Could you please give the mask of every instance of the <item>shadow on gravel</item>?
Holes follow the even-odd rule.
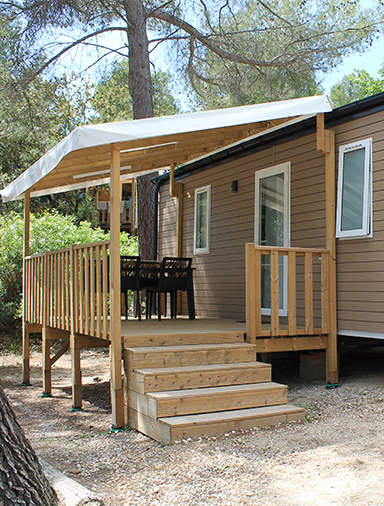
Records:
[[[82,394],[83,400],[90,403],[96,407],[107,412],[111,412],[110,386],[110,382],[99,382],[101,383],[87,384],[83,385]],[[72,391],[71,387],[63,387],[61,390],[67,394],[72,396]]]

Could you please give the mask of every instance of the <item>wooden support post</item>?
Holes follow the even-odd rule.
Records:
[[[42,348],[43,370],[43,396],[51,396],[52,388],[51,363],[50,355],[51,347],[51,342],[48,336],[48,331],[47,327],[43,327],[42,332]]]
[[[257,305],[256,301],[257,297],[257,289],[256,282],[259,277],[256,272],[256,263],[255,254],[256,256],[255,248],[253,243],[247,243],[246,246],[245,256],[246,264],[246,333],[247,341],[254,344],[256,342],[257,332],[257,320],[259,316],[256,312],[257,310]]]
[[[182,213],[183,205],[183,201],[182,197],[183,193],[183,184],[180,182],[174,182],[174,195],[176,198],[176,207],[177,205],[176,214],[176,257],[182,257],[182,230],[183,218]],[[177,303],[178,313],[181,314],[182,298],[182,292],[179,291],[177,294]]]
[[[176,256],[181,257],[182,255],[182,228],[183,218],[182,214],[183,206],[182,207],[183,202],[182,198],[183,194],[183,183],[179,182],[174,183],[175,187],[175,195],[174,195],[177,199],[176,228]]]
[[[26,282],[26,270],[25,259],[29,254],[30,230],[30,193],[28,190],[24,196],[24,225],[23,248],[23,286],[22,290],[23,296],[23,305],[22,328],[22,385],[30,385],[30,361],[29,338],[29,331],[26,320],[26,301],[25,292],[27,283]]]
[[[111,234],[110,257],[110,305],[111,309],[110,314],[110,329],[111,343],[110,350],[111,384],[112,424],[117,428],[124,428],[124,401],[122,381],[122,346],[121,323],[121,299],[120,295],[121,291],[120,282],[120,207],[121,193],[120,170],[120,148],[119,144],[112,144],[110,165],[111,180],[110,184],[111,192]]]
[[[337,345],[337,306],[336,261],[336,204],[335,181],[335,131],[325,130],[325,145],[326,146],[325,161],[326,209],[326,246],[330,253],[329,264],[329,328],[328,343],[326,351],[326,379],[329,384],[338,384]]]
[[[72,409],[76,410],[81,409],[82,405],[82,384],[81,371],[80,348],[76,346],[76,334],[71,334],[70,338],[71,360],[72,389],[72,399],[73,405]]]
[[[175,192],[175,179],[174,172],[175,166],[174,168],[174,163],[171,163],[170,166],[169,192],[171,197],[176,197]]]
[[[318,113],[317,116],[317,151],[322,152],[326,151],[325,150],[325,128],[324,113]]]

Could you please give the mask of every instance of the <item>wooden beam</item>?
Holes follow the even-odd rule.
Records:
[[[120,207],[121,193],[120,170],[120,147],[118,143],[111,145],[111,158],[110,162],[111,178],[110,188],[111,190],[111,234],[110,257],[110,332],[111,344],[110,348],[111,382],[112,424],[117,428],[124,428],[124,401],[122,381],[122,346],[121,323],[121,293],[120,280],[121,276],[120,259]]]
[[[89,336],[80,336],[78,335],[76,339],[76,347],[79,348],[92,348],[105,347],[109,347],[111,343],[109,340],[105,339],[97,338]]]
[[[325,125],[324,118],[324,113],[318,113],[317,116],[317,151],[322,152],[326,151],[325,150],[324,125]]]
[[[326,352],[326,379],[328,383],[334,384],[338,383],[337,339],[337,310],[336,257],[336,197],[335,180],[336,176],[335,171],[335,135],[334,131],[326,130],[325,135],[326,139],[326,143],[329,147],[329,151],[325,155],[325,175],[326,197],[326,246],[329,251],[329,329],[328,346]]]
[[[47,339],[51,340],[64,339],[69,339],[70,337],[70,332],[68,331],[55,328],[50,328],[49,326],[46,330],[46,335]]]
[[[288,337],[269,339],[256,339],[256,349],[257,353],[267,353],[274,352],[295,351],[314,350],[327,349],[327,336],[310,336],[306,337]]]
[[[70,346],[70,341],[68,340],[57,352],[50,360],[50,364],[51,366],[58,360],[69,350]]]
[[[26,321],[26,306],[25,291],[27,282],[26,277],[26,271],[25,258],[29,256],[30,234],[30,193],[28,190],[24,196],[24,223],[23,246],[23,286],[22,290],[24,303],[23,304],[22,329],[22,382],[25,386],[30,384],[30,360],[29,337],[29,330]]]

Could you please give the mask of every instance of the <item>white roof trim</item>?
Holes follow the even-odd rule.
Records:
[[[181,134],[190,132],[241,125],[297,116],[305,114],[314,114],[332,111],[332,104],[326,95],[313,97],[307,97],[276,102],[209,111],[120,122],[95,125],[86,125],[77,128],[54,147],[9,185],[0,192],[4,203],[19,198],[54,169],[66,155],[77,150],[115,143],[142,140],[145,147],[145,139],[157,137]],[[44,189],[45,195],[49,192]]]

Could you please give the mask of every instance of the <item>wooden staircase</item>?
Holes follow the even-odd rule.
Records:
[[[241,334],[228,332],[220,335],[206,335],[148,336],[139,340],[135,338],[124,338],[124,352],[126,396],[126,420],[130,426],[164,444],[169,444],[183,438],[216,435],[232,430],[247,429],[256,426],[262,427],[292,420],[303,420],[305,410],[287,404],[287,386],[271,382],[271,366],[256,361],[256,346],[244,342]]]

